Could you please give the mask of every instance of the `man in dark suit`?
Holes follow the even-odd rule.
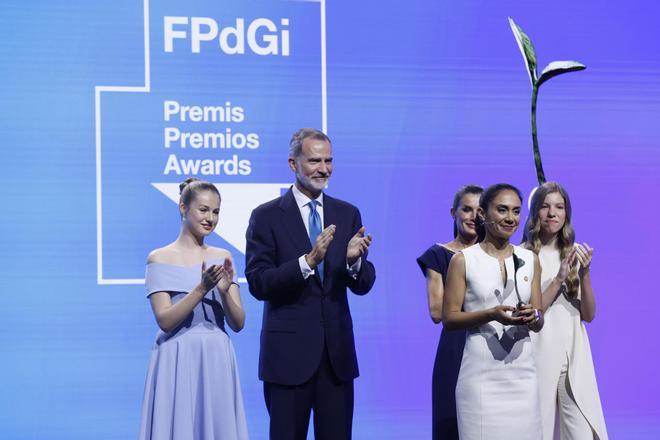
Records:
[[[359,295],[367,294],[375,282],[375,268],[367,259],[367,250],[373,238],[365,233],[358,208],[322,193],[332,173],[332,146],[329,138],[319,130],[306,128],[297,131],[291,139],[288,163],[295,176],[295,183],[286,194],[256,208],[252,213],[247,232],[246,274],[251,294],[264,302],[259,369],[259,377],[264,383],[264,395],[270,418],[270,439],[306,440],[310,411],[314,409],[314,430],[316,439],[338,440],[351,438],[353,409],[353,379],[359,375],[346,288]]]

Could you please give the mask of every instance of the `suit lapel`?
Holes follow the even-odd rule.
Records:
[[[303,222],[302,218],[291,189],[289,189],[287,193],[281,198],[280,207],[284,212],[284,216],[285,228],[295,246],[301,255],[309,253],[312,249],[308,234]]]

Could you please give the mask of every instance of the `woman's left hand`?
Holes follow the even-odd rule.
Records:
[[[581,276],[589,272],[591,261],[592,263],[593,250],[586,242],[582,245],[578,244],[575,246],[576,252],[577,257],[580,264],[579,272],[580,276]]]
[[[523,318],[523,324],[526,324],[529,329],[535,332],[538,332],[542,326],[541,312],[530,304],[525,304],[520,307],[516,309],[516,315]]]
[[[515,315],[524,318],[523,323],[528,324],[536,320],[536,311],[531,304],[524,304],[516,309]]]
[[[224,262],[221,269],[221,277],[217,284],[217,287],[220,291],[220,293],[224,294],[228,293],[234,278],[235,272],[232,262],[229,258],[225,258]]]

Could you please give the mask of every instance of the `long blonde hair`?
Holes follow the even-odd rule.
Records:
[[[552,193],[557,193],[561,195],[564,200],[565,210],[566,215],[564,225],[557,235],[557,246],[560,252],[560,260],[563,260],[573,248],[575,240],[575,233],[571,221],[572,211],[570,199],[566,190],[559,184],[555,182],[546,182],[537,188],[531,200],[529,214],[523,232],[523,246],[538,254],[542,245],[540,237],[540,231],[541,227],[539,219],[539,212],[545,200],[546,196]],[[577,272],[577,267],[572,267],[566,280],[567,292],[569,296],[575,298],[577,295],[579,287],[579,278]]]

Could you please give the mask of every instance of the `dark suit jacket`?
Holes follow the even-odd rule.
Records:
[[[324,282],[316,274],[304,280],[299,264],[299,257],[310,252],[312,247],[291,188],[285,195],[260,206],[252,212],[246,235],[246,275],[251,295],[264,302],[259,369],[259,378],[264,381],[286,385],[298,385],[308,380],[318,368],[325,342],[334,372],[340,380],[349,381],[359,376],[351,318],[347,297],[347,288],[359,295],[366,294],[375,283],[375,267],[363,255],[360,271],[355,279],[348,274],[346,255],[348,242],[362,225],[359,210],[354,206],[326,195],[323,199],[324,227],[335,223],[336,232],[324,258]]]

